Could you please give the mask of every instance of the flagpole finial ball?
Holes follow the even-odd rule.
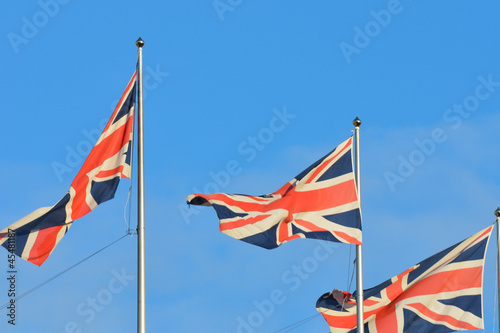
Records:
[[[496,209],[494,213],[496,217],[500,217],[500,207]]]
[[[357,116],[353,121],[353,125],[356,127],[359,127],[360,126],[362,122],[361,121]]]
[[[142,48],[145,44],[145,43],[140,36],[139,39],[135,42],[137,43],[135,43],[138,48]]]

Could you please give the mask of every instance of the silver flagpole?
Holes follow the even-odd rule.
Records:
[[[143,128],[143,95],[142,48],[145,43],[140,37],[136,42],[136,46],[138,47],[138,64],[137,77],[138,99],[137,112],[138,126],[137,130],[138,150],[138,221],[137,229],[138,241],[138,295],[137,300],[138,304],[137,321],[137,333],[146,333],[145,288],[145,230],[144,195],[144,154],[143,149],[144,145]]]
[[[500,222],[500,207],[496,209],[494,213],[497,218],[496,222],[497,236],[497,288],[498,296],[497,294],[498,300],[498,308],[497,308],[499,323],[499,333],[500,331],[500,248],[499,244],[500,240],[500,230],[499,226]]]
[[[362,245],[356,245],[356,276],[357,300],[356,298],[357,306],[357,333],[364,333],[364,309],[363,304],[364,300],[363,289],[363,283],[362,260]],[[361,120],[357,116],[353,123],[355,129],[354,133],[355,139],[355,171],[356,181],[358,193],[358,198],[360,201],[360,171],[359,132],[359,128],[361,124]]]

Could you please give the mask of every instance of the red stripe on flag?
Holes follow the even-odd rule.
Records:
[[[294,219],[294,222],[298,225],[304,227],[312,232],[327,231],[329,231],[328,230],[321,228],[315,224],[305,220],[299,219]]]
[[[403,294],[401,299],[411,298],[411,297],[436,294],[444,292],[450,292],[473,288],[480,288],[482,284],[482,273],[483,269],[481,265],[480,267],[474,267],[459,269],[437,273],[424,278],[413,285]]]
[[[377,304],[381,302],[379,301],[377,301],[369,299],[365,299],[363,303],[365,307],[368,306],[372,306]],[[353,304],[356,304],[354,301]]]
[[[103,164],[105,160],[117,154],[125,144],[128,144],[130,138],[130,134],[133,128],[133,117],[130,117],[124,127],[116,130],[93,148],[71,185],[75,191],[75,193],[71,207],[72,211],[71,216],[71,220],[75,220],[82,217],[91,211],[90,207],[87,205],[86,200],[87,193],[86,192],[89,180],[88,174],[93,170]]]
[[[291,203],[290,211],[294,213],[304,212],[319,211],[339,206],[357,201],[357,194],[354,185],[354,180],[349,180],[330,187],[319,189],[302,192],[300,191],[294,191],[290,197]],[[290,196],[287,195],[284,199]]]
[[[119,173],[120,173],[122,177],[124,175],[122,174],[124,166],[122,165],[121,165],[116,168],[109,170],[103,170],[99,172],[96,176],[98,178],[104,178],[112,176],[114,176]]]
[[[281,195],[281,196],[285,195],[292,185],[292,181],[287,183],[281,187],[278,191],[272,193],[272,194],[277,195]]]
[[[48,257],[56,245],[57,237],[60,231],[66,225],[61,225],[39,230],[37,236],[30,252],[27,260],[38,266],[40,266]]]
[[[285,239],[280,242],[286,242],[294,239],[303,238],[298,234],[294,234],[296,235],[292,235],[292,236]]]
[[[280,223],[279,222],[277,233],[278,240],[280,243],[286,241],[291,235],[290,231],[289,233],[289,228],[288,223],[284,222]]]
[[[348,140],[348,141],[344,148],[328,160],[324,161],[319,165],[315,171],[309,178],[306,182],[306,184],[312,183],[315,179],[319,173],[321,173],[329,164],[332,160],[333,160],[343,152],[351,147],[352,137]]]
[[[322,313],[323,316],[331,328],[332,327],[333,327],[341,329],[351,329],[355,327],[356,319],[356,314],[347,316],[335,316]]]
[[[239,206],[242,204],[255,205],[255,207],[263,207],[263,205],[256,203],[250,202],[248,203],[244,201],[240,201],[236,199],[232,196],[224,193],[204,194],[197,193],[193,196],[198,196],[208,200],[206,201],[213,200],[221,201],[229,205]],[[241,195],[242,196],[249,199],[249,200],[254,201],[265,203],[270,201],[270,198],[265,198],[254,196],[249,196]],[[236,195],[238,198],[240,195]]]
[[[256,223],[261,221],[270,216],[272,215],[268,214],[266,215],[262,215],[254,217],[250,217],[246,219],[241,219],[233,222],[221,223],[219,227],[220,231],[223,231],[237,228]]]
[[[340,328],[347,329],[351,329],[356,327],[357,319],[357,315],[356,313],[346,316],[341,316],[331,315],[324,313],[322,313],[323,316],[328,323],[330,327]],[[369,311],[364,311],[364,318],[365,320],[371,316],[377,313],[380,309]],[[383,333],[385,331],[378,331]]]
[[[477,242],[484,237],[487,236],[489,237],[490,232],[491,233],[493,226],[493,225],[491,226],[484,231],[479,237],[474,240],[474,242]]]
[[[346,243],[357,245],[362,245],[362,241],[361,243],[357,238],[352,237],[345,233],[337,231],[336,231],[334,232],[333,232],[335,236],[339,236],[336,238],[341,238]]]
[[[106,125],[103,131],[105,133],[112,124],[117,114],[120,110],[123,104],[125,99],[129,97],[130,91],[136,80],[136,73],[135,71],[131,79],[128,84],[126,89],[124,93],[121,97],[110,119]]]
[[[288,192],[286,196],[276,199],[257,198],[264,203],[269,202],[266,204],[261,204],[254,202],[248,202],[240,201],[224,194],[218,193],[209,195],[195,194],[209,201],[215,200],[224,202],[225,205],[239,207],[241,211],[250,212],[254,211],[263,213],[277,209],[287,209],[291,214],[301,212],[310,212],[328,209],[357,201],[357,194],[355,190],[354,180],[349,180],[330,187],[305,191],[296,191],[295,188]],[[252,200],[256,197],[248,197]]]
[[[424,315],[432,320],[439,322],[445,322],[456,327],[458,327],[462,330],[476,330],[482,328],[471,325],[467,322],[461,321],[454,318],[448,315],[444,315],[436,313],[425,306],[421,303],[414,303],[410,304],[407,304],[407,306],[412,307]]]
[[[392,301],[394,300],[402,294],[404,290],[403,289],[403,278],[410,273],[410,272],[415,270],[415,267],[412,267],[401,273],[395,277],[393,279],[394,282],[385,289],[386,291],[387,298]]]

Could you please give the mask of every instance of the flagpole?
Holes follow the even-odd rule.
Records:
[[[494,213],[497,219],[496,218],[497,239],[497,282],[498,302],[498,308],[497,308],[499,323],[499,333],[500,331],[500,248],[499,244],[500,240],[500,227],[499,229],[500,221],[500,207],[498,207],[495,211]]]
[[[357,296],[356,300],[357,306],[357,333],[364,333],[364,309],[363,304],[364,300],[363,289],[363,283],[362,260],[362,245],[356,245],[356,284]],[[361,124],[361,120],[357,116],[353,123],[355,127],[354,135],[355,139],[355,173],[358,195],[358,200],[360,200],[360,171],[359,132],[359,128]]]
[[[137,272],[138,276],[137,305],[138,303],[137,314],[137,333],[146,333],[145,288],[145,230],[144,195],[144,154],[143,149],[144,145],[143,134],[143,91],[142,54],[142,48],[145,43],[140,37],[136,42],[138,49],[137,83],[138,93],[137,117],[138,121],[137,138],[138,144],[138,223],[137,227],[138,243],[138,268]]]

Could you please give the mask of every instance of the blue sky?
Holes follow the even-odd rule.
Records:
[[[395,275],[418,262],[490,225],[494,220],[493,212],[500,203],[500,130],[499,2],[455,1],[295,1],[199,0],[185,1],[113,2],[54,0],[34,2],[3,2],[0,47],[4,66],[1,85],[3,109],[0,209],[2,228],[38,208],[55,204],[67,191],[104,119],[108,119],[135,68],[137,47],[133,44],[140,35],[145,41],[144,54],[145,94],[144,102],[146,179],[147,329],[152,332],[273,332],[315,314],[315,302],[320,295],[335,288],[347,289],[355,249],[347,245],[298,239],[270,252],[220,234],[216,214],[211,208],[185,206],[185,195],[204,190],[258,195],[272,192],[351,135],[355,116],[361,117],[361,190],[364,236],[364,284],[367,289]],[[5,314],[0,317],[1,332],[136,332],[136,238],[127,238],[17,302],[17,326],[8,325]],[[130,181],[122,181],[115,199],[99,206],[94,212],[77,221],[41,268],[18,259],[17,290],[23,293],[125,234],[124,210]],[[487,257],[485,276],[485,331],[493,332],[493,319],[496,239],[492,239]],[[292,332],[328,332],[327,323],[319,316]],[[1,304],[8,302],[6,280],[0,279]],[[6,273],[7,251],[0,263]],[[132,194],[132,217],[136,207]]]

